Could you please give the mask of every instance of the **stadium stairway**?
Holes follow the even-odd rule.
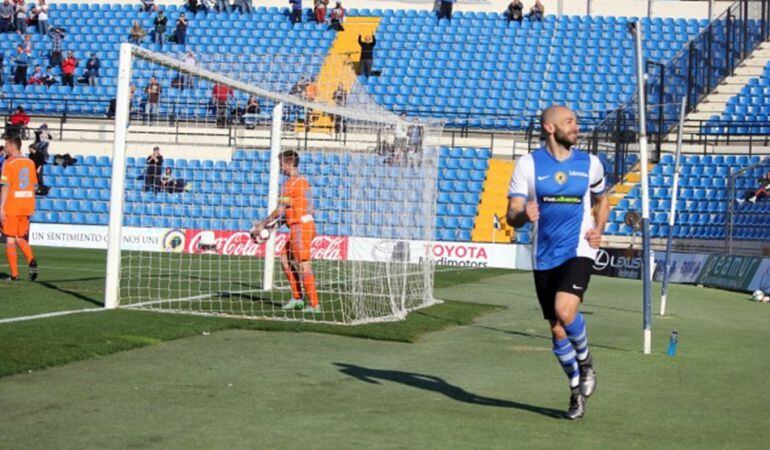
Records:
[[[507,208],[507,193],[508,185],[514,169],[514,162],[509,160],[491,159],[482,191],[478,210],[471,238],[475,242],[511,242],[515,236],[513,228],[507,225],[504,219]],[[499,229],[495,229],[495,215],[499,221]]]
[[[724,116],[730,100],[741,93],[754,78],[761,77],[770,60],[770,41],[761,44],[748,58],[735,69],[734,75],[726,78],[706,97],[698,104],[695,110],[686,116],[685,130],[696,129],[701,121],[706,121],[716,119],[730,119]],[[671,134],[668,139],[675,140],[675,134]],[[747,119],[745,113],[742,121]]]
[[[334,103],[333,95],[338,85],[342,84],[344,91],[349,92],[357,78],[352,66],[360,61],[361,52],[358,37],[374,34],[380,22],[381,17],[350,17],[345,20],[344,31],[338,31],[336,37],[333,42],[317,76],[317,80],[324,80],[318,84],[318,95],[317,100],[324,103]],[[333,122],[329,115],[314,113],[311,118],[311,132],[332,132]],[[297,130],[303,130],[301,126]]]

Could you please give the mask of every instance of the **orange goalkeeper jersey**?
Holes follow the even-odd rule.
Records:
[[[29,158],[23,157],[16,157],[5,161],[0,176],[0,183],[7,192],[6,202],[4,209],[4,213],[9,216],[30,216],[34,213],[35,207],[35,192],[38,182],[34,164]]]
[[[289,177],[283,185],[280,201],[286,208],[286,212],[285,217],[287,225],[289,225],[311,221],[312,219],[311,188],[307,180],[303,177]]]

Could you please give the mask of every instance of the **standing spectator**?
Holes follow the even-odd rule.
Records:
[[[38,151],[36,146],[33,144],[28,145],[29,153],[29,158],[33,161],[35,168],[37,176],[38,184],[38,189],[44,186],[43,175],[43,168],[46,162],[46,161],[42,153]]]
[[[370,36],[363,37],[359,34],[358,41],[361,48],[360,67],[360,72],[368,78],[371,74],[373,65],[373,53],[376,42],[376,38],[374,34]]]
[[[418,125],[410,125],[407,130],[407,137],[408,141],[407,150],[407,160],[410,166],[421,166],[421,161],[422,143],[424,130],[422,126]]]
[[[506,16],[508,25],[512,21],[516,21],[521,23],[523,19],[523,10],[524,6],[522,0],[513,0],[508,6],[504,14]]]
[[[327,7],[329,3],[329,0],[314,0],[314,13],[315,19],[317,23],[322,24],[326,23],[326,19]]]
[[[332,10],[330,16],[330,22],[329,29],[334,29],[338,31],[344,31],[342,24],[344,20],[346,14],[346,10],[342,7],[341,2],[337,1],[334,8]]]
[[[185,74],[181,73],[180,72],[179,79],[179,85],[180,89],[189,88],[194,88],[193,77]],[[183,58],[182,61],[185,66],[194,67],[198,65],[197,60],[193,51],[188,51]]]
[[[196,15],[199,10],[199,4],[198,0],[187,0],[187,4],[186,7],[189,12]]]
[[[17,5],[15,17],[16,19],[16,31],[19,35],[23,35],[27,33],[27,22],[28,18],[27,11],[27,6],[23,3]]]
[[[531,21],[542,21],[545,14],[545,8],[543,4],[542,4],[540,0],[536,0],[534,5],[530,10],[529,16]]]
[[[38,33],[42,36],[46,35],[48,31],[48,6],[45,0],[40,0],[36,9],[36,16]]]
[[[237,7],[239,11],[239,12],[243,13],[245,12],[252,13],[253,11],[253,7],[251,3],[251,0],[235,0],[234,4],[233,5],[233,12]]]
[[[179,17],[177,21],[174,34],[176,43],[180,45],[186,45],[186,36],[188,28],[188,22],[186,16],[184,12],[182,12]]]
[[[395,159],[394,163],[398,164],[400,162],[402,154],[406,152],[407,137],[408,125],[407,121],[407,117],[405,113],[401,113],[399,122],[395,125],[394,130],[394,141]]]
[[[193,13],[203,12],[208,13],[212,7],[211,0],[188,0],[188,10]]]
[[[139,22],[135,20],[129,34],[129,42],[139,45],[141,44],[144,38],[147,34],[146,32],[139,23]]]
[[[255,95],[251,95],[248,100],[243,117],[243,122],[244,126],[248,128],[252,128],[256,127],[258,116],[261,112],[261,108],[258,100]]]
[[[48,125],[44,122],[35,132],[35,140],[33,144],[38,152],[42,154],[43,158],[47,161],[49,157],[49,148],[52,137],[48,130]]]
[[[439,13],[437,19],[437,24],[442,18],[446,18],[451,24],[453,9],[453,5],[455,2],[455,0],[440,0],[440,6]]]
[[[86,64],[86,72],[85,76],[87,80],[89,86],[96,86],[96,80],[99,75],[100,65],[100,61],[96,55],[97,54],[92,53],[89,59]]]
[[[62,75],[62,84],[74,88],[74,79],[75,71],[79,63],[75,57],[73,51],[68,51],[67,56],[64,60],[61,65]]]
[[[22,130],[27,127],[30,122],[30,118],[27,114],[22,106],[18,106],[15,113],[10,117],[9,122],[10,126],[15,128],[14,134],[23,134]],[[12,130],[6,130],[10,132]]]
[[[65,36],[64,32],[59,28],[54,27],[49,31],[49,35],[51,39],[51,47],[49,61],[49,65],[53,67],[60,67],[62,62],[62,42]]]
[[[342,83],[339,83],[336,89],[333,94],[333,100],[337,106],[344,107],[347,102],[347,93]],[[346,127],[345,118],[341,115],[334,114],[334,124],[335,138],[339,140],[342,133],[346,132]]]
[[[155,0],[141,0],[142,5],[140,9],[141,11],[146,12],[154,12],[158,10],[158,9],[157,5],[155,5]]]
[[[0,87],[2,87],[4,83],[4,54],[1,50],[0,53]]]
[[[213,88],[212,93],[212,103],[215,109],[216,119],[216,123],[218,127],[222,128],[226,127],[228,121],[229,105],[230,100],[234,97],[234,93],[230,87],[221,83],[217,83]]]
[[[156,78],[153,76],[144,91],[147,97],[146,99],[145,114],[146,114],[145,121],[153,122],[153,115],[156,123],[158,118],[160,98],[162,93],[162,89]]]
[[[0,34],[8,32],[13,31],[13,22],[15,10],[13,5],[10,2],[10,0],[3,0],[3,2],[0,6]]]
[[[291,5],[291,20],[292,24],[301,23],[302,21],[302,0],[288,0]]]
[[[164,36],[167,28],[167,19],[164,14],[163,10],[159,10],[153,22],[154,28],[152,35],[152,42],[159,45],[162,49]]]
[[[22,45],[17,45],[15,58],[13,59],[13,63],[15,68],[14,73],[14,84],[21,84],[26,86],[27,82],[27,72],[29,61],[29,57],[27,53],[23,49]]]
[[[216,0],[216,3],[215,8],[217,12],[228,12],[228,5],[227,0]]]
[[[160,153],[160,149],[157,146],[153,148],[153,153],[146,158],[146,165],[144,179],[144,190],[157,192],[160,184],[159,181],[159,177],[162,171],[163,162],[163,158]]]
[[[33,49],[33,45],[32,41],[31,36],[30,34],[24,34],[23,37],[21,45],[22,45],[23,49],[27,55],[32,55]]]

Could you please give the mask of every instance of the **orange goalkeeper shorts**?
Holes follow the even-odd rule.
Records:
[[[302,262],[311,260],[311,244],[316,232],[314,222],[302,223],[290,225],[289,241],[284,250],[291,260]]]
[[[30,216],[6,216],[2,228],[3,234],[9,237],[22,238],[28,235],[30,224]]]

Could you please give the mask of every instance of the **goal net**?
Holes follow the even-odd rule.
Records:
[[[171,55],[157,53],[125,44],[121,49],[113,156],[106,306],[181,313],[352,324],[401,319],[411,310],[432,304],[433,264],[427,249],[434,237],[439,124],[413,121],[377,106],[360,86],[350,63],[301,53],[278,55]],[[252,226],[283,204],[286,212],[264,242],[250,237]],[[291,164],[281,158],[289,150],[298,155],[297,173],[287,172]],[[139,234],[156,238],[146,243],[130,239]],[[301,179],[310,187],[304,191],[295,189]]]

